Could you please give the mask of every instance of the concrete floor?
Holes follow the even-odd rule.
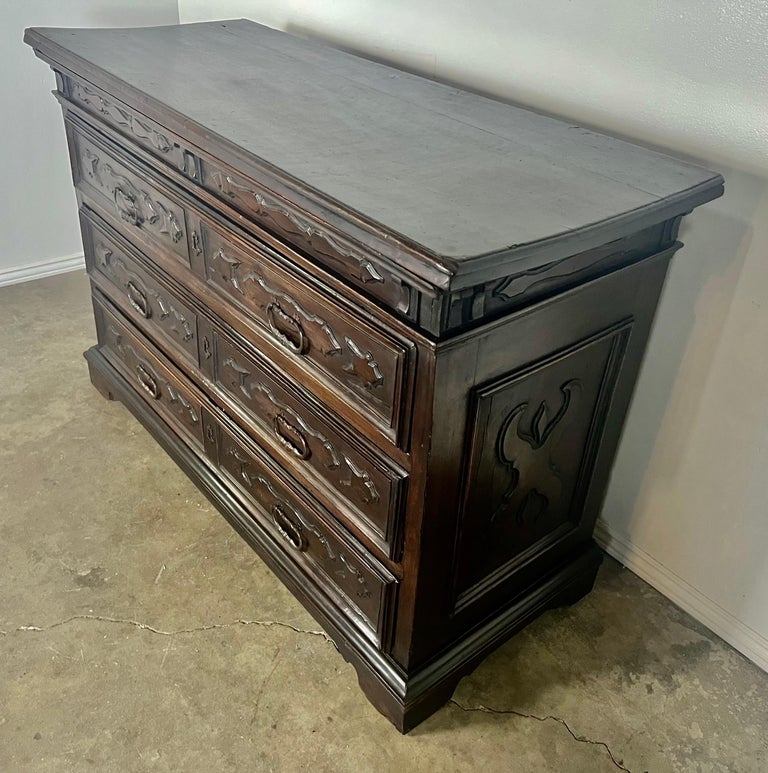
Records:
[[[95,342],[86,279],[80,272],[0,289],[1,368],[0,373],[0,765],[2,771],[454,771],[768,771],[768,676],[629,572],[607,559],[594,592],[572,608],[548,613],[489,658],[459,686],[452,702],[404,738],[369,705],[358,688],[356,676],[305,612],[120,404],[104,401],[90,386],[82,351]]]

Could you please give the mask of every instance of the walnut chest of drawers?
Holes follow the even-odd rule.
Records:
[[[549,607],[574,602],[591,588],[601,557],[591,538],[654,312],[683,214],[722,193],[721,176],[633,145],[241,20],[132,30],[29,29],[25,39],[54,70],[64,115],[99,340],[86,354],[93,384],[105,395],[123,402],[324,627],[356,671],[369,700],[404,732],[447,701],[458,680],[494,648]]]

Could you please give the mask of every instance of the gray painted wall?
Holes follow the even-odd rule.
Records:
[[[82,252],[60,109],[50,92],[55,86],[55,80],[49,67],[35,57],[31,49],[22,43],[23,31],[28,26],[114,27],[179,23],[177,0],[66,0],[25,0],[0,3],[0,98],[6,112],[0,125],[0,165],[5,181],[0,199],[0,233],[3,239],[0,254],[0,284],[49,273],[77,264]]]

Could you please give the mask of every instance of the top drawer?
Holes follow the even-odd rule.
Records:
[[[402,317],[414,321],[418,313],[417,292],[411,284],[390,271],[383,260],[363,245],[348,238],[271,189],[269,181],[256,182],[200,149],[96,86],[67,74],[61,87],[69,104],[88,112],[160,161],[184,175],[186,188],[192,187],[187,181],[197,183],[211,194],[250,218],[256,224],[278,238],[269,240],[272,246],[290,256],[294,249],[309,255],[356,287]],[[255,236],[264,238],[263,232],[255,228]]]
[[[157,187],[122,163],[118,156],[97,145],[68,123],[67,128],[75,186],[80,190],[102,201],[104,208],[113,213],[128,225],[133,234],[163,247],[185,264],[189,265],[186,218],[184,207],[162,192]]]
[[[185,148],[167,130],[131,108],[90,84],[68,77],[66,87],[70,101],[96,114],[106,123],[130,137],[136,143],[154,155],[192,177],[197,177],[197,168],[194,155]]]

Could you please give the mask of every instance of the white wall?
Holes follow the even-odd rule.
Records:
[[[439,0],[336,0],[179,0],[181,22],[244,16],[280,29],[316,36],[409,68],[527,104],[704,162],[726,174],[726,197],[695,212],[681,231],[687,246],[674,261],[608,493],[599,535],[613,553],[764,667],[768,668],[768,285],[768,5],[761,0],[650,3],[556,0],[537,4],[522,0],[480,0],[474,3]]]
[[[55,86],[55,80],[49,67],[35,57],[32,49],[22,43],[23,30],[29,26],[110,27],[170,24],[179,22],[177,0],[36,0],[1,0],[0,7],[0,102],[5,108],[0,125],[0,171],[4,178],[0,197],[0,232],[3,238],[0,253],[0,285],[69,269],[82,264],[82,252],[60,109],[50,92]]]

